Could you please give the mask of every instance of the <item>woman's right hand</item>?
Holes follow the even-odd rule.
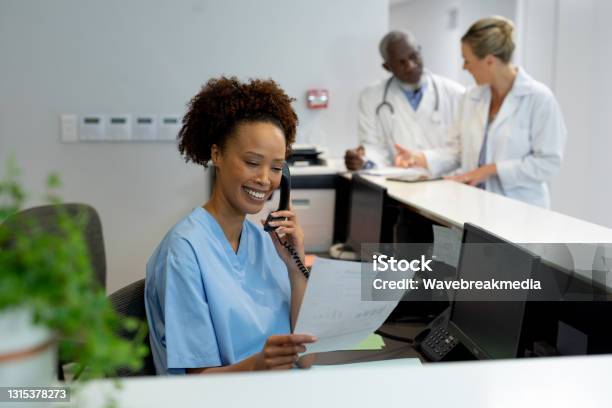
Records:
[[[292,368],[299,358],[298,354],[306,351],[304,344],[312,343],[317,340],[314,336],[299,334],[290,334],[286,335],[274,335],[269,337],[266,342],[262,351],[256,354],[254,370],[265,370],[288,369]]]

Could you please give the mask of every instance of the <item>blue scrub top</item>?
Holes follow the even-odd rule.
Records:
[[[270,335],[290,333],[290,285],[286,266],[278,255],[270,237],[263,230],[246,219],[243,224],[238,251],[235,253],[217,221],[201,206],[180,221],[168,232],[147,263],[146,274],[145,303],[149,325],[152,354],[158,374],[182,374],[188,368],[223,366],[236,363],[262,350],[265,341]]]

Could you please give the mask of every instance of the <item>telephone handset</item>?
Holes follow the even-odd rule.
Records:
[[[288,165],[284,162],[283,166],[280,187],[280,193],[279,206],[276,211],[289,210],[290,194],[290,174]],[[288,251],[301,273],[308,279],[310,274],[308,270],[302,262],[295,248],[285,240],[284,241],[274,232],[281,243]],[[286,218],[280,217],[273,217],[269,214],[264,224],[264,230],[268,232],[275,231],[277,227],[270,226],[268,222],[284,220]]]
[[[276,211],[286,210],[289,208],[290,192],[290,174],[288,165],[285,163],[282,168],[282,173],[280,187],[280,196],[278,209]],[[282,217],[278,217],[276,218],[269,214],[265,222],[264,227],[264,231],[269,232],[273,231],[277,228],[269,225],[269,221],[281,221],[285,219]]]

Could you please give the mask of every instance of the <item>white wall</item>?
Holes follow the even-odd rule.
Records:
[[[553,209],[589,220],[594,221],[591,202],[596,194],[592,189],[591,176],[601,180],[600,176],[592,172],[591,148],[598,138],[592,126],[594,105],[593,100],[594,92],[592,79],[593,71],[594,47],[592,35],[593,0],[573,1],[562,0],[555,4],[557,27],[557,46],[554,55],[554,88],[556,96],[562,108],[568,129],[568,137],[563,165],[560,173],[555,182],[552,198]]]
[[[14,152],[23,169],[26,186],[30,191],[39,191],[46,174],[53,169],[59,170],[64,181],[63,196],[65,200],[91,203],[100,213],[104,230],[108,265],[107,290],[112,291],[143,276],[146,261],[168,228],[188,211],[206,200],[209,188],[203,170],[197,166],[183,164],[174,144],[62,144],[59,140],[59,113],[182,113],[186,103],[208,78],[222,74],[234,74],[240,77],[271,77],[279,82],[289,94],[298,98],[296,106],[301,122],[299,138],[325,142],[337,156],[356,141],[356,103],[359,89],[383,74],[373,56],[380,38],[388,28],[388,0],[371,0],[366,2],[313,0],[303,1],[263,0],[257,1],[165,0],[72,0],[36,1],[0,0],[0,164],[3,168],[7,155]],[[328,111],[308,112],[304,106],[304,93],[310,87],[326,87],[332,93]],[[40,194],[35,194],[29,203],[40,203]]]
[[[612,48],[609,44],[612,40],[612,26],[610,26],[610,16],[612,16],[612,3],[608,0],[596,0],[593,5],[593,14],[583,22],[581,29],[592,33],[590,47],[592,54],[592,73],[583,86],[587,86],[591,88],[592,125],[590,134],[577,130],[572,136],[579,140],[591,138],[589,162],[591,166],[586,173],[576,169],[578,174],[582,174],[581,182],[588,180],[591,193],[583,199],[591,204],[591,211],[588,217],[591,221],[612,227],[612,183],[610,179],[612,175],[612,133],[610,123],[612,115],[612,81],[610,77],[610,67],[612,67]],[[573,81],[580,85],[586,78],[579,78],[574,77]],[[575,99],[574,104],[580,104],[579,100]]]
[[[520,58],[520,62],[529,72],[531,76],[546,84],[554,91],[556,84],[556,66],[558,35],[558,20],[559,14],[558,0],[540,0],[536,1],[520,0],[519,4],[520,14],[519,23],[520,40],[516,52]]]
[[[550,0],[535,2],[524,0],[524,13],[532,17],[533,24],[528,24],[525,36],[525,66],[531,73],[537,73],[553,89],[562,108],[568,128],[568,139],[563,166],[559,175],[555,180],[552,198],[553,209],[612,228],[612,213],[610,209],[612,193],[608,179],[612,172],[612,164],[609,153],[612,149],[612,142],[609,121],[612,105],[609,97],[612,87],[608,71],[612,61],[612,53],[606,43],[612,36],[612,29],[606,21],[612,13],[612,4],[605,0]]]

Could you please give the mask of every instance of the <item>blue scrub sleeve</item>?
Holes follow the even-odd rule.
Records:
[[[186,241],[182,241],[167,254],[164,275],[166,279],[163,303],[165,319],[165,328],[167,363],[168,371],[176,373],[178,369],[221,366],[221,361],[218,346],[201,273],[191,246]]]

